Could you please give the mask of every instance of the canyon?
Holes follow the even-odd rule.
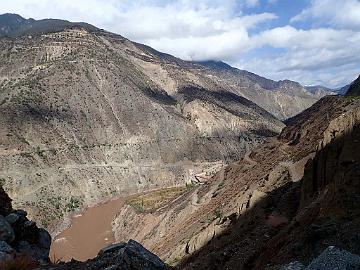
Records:
[[[183,269],[278,269],[294,260],[307,265],[331,244],[359,255],[358,235],[359,147],[360,102],[359,97],[359,79],[351,84],[346,96],[337,96],[332,90],[321,87],[305,87],[296,82],[285,80],[276,82],[218,61],[191,62],[185,61],[88,24],[54,20],[27,20],[15,15],[0,15],[0,25],[5,22],[0,31],[0,164],[0,199],[6,202],[2,215],[19,214],[11,208],[26,210],[22,223],[28,222],[27,216],[49,231],[54,239],[49,259],[69,262],[43,264],[41,269],[130,269],[137,259],[157,270],[172,267]],[[25,238],[36,246],[40,240]],[[47,254],[49,246],[39,246]],[[18,243],[14,242],[14,249],[18,252]],[[35,235],[40,229],[33,227]],[[13,199],[11,206],[8,195]]]
[[[300,84],[289,81],[277,82],[215,62],[200,63],[186,62],[114,34],[82,25],[67,27],[37,34],[27,32],[15,37],[3,37],[0,41],[1,54],[0,75],[0,177],[15,206],[28,209],[30,216],[56,234],[70,221],[66,217],[75,210],[85,208],[118,196],[150,190],[191,184],[197,174],[211,176],[219,167],[239,159],[250,149],[268,137],[279,133],[285,125],[272,114],[282,119],[292,116],[311,105],[323,95],[308,92]],[[65,220],[64,224],[59,224],[59,220]]]

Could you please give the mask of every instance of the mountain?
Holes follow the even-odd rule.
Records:
[[[0,37],[16,37],[28,35],[39,35],[45,33],[62,31],[63,30],[70,27],[81,27],[89,31],[93,31],[97,30],[97,28],[89,24],[81,22],[75,22],[75,23],[64,20],[52,19],[35,20],[33,19],[26,19],[16,14],[4,14],[0,16]]]
[[[177,265],[179,269],[282,269],[281,266],[297,260],[306,265],[329,246],[336,246],[349,251],[354,254],[360,254],[360,245],[358,244],[359,208],[358,194],[360,190],[359,181],[359,172],[360,100],[334,96],[329,96],[322,99],[307,110],[288,121],[288,125],[279,136],[270,139],[250,151],[241,159],[218,171],[215,175],[164,206],[140,210],[134,206],[135,197],[121,210],[113,223],[116,240],[121,241],[131,238],[141,242],[171,265]],[[136,201],[140,201],[145,198],[140,196]]]
[[[277,81],[270,80],[250,72],[232,67],[222,62],[216,61],[208,61],[204,62],[197,62],[195,63],[205,67],[207,69],[201,72],[208,78],[212,78],[220,87],[224,87],[229,91],[246,98],[254,102],[278,118],[283,120],[292,117],[310,106],[322,97],[326,95],[332,95],[336,93],[318,89],[317,91],[310,91],[298,83],[289,80]]]
[[[61,219],[69,212],[117,196],[146,190],[180,185],[184,186],[192,172],[211,170],[241,157],[247,150],[267,137],[279,133],[284,125],[272,115],[254,103],[219,86],[202,74],[208,69],[157,52],[147,47],[132,42],[120,36],[102,31],[91,32],[83,28],[67,28],[62,31],[39,35],[0,39],[0,139],[0,177],[5,183],[4,187],[14,199],[14,206],[29,209],[29,214],[42,224],[48,226]]]
[[[337,93],[338,92],[334,90],[320,85],[315,85],[317,86],[305,86],[306,90],[314,94],[325,95],[333,95]]]
[[[73,211],[118,196],[166,187],[183,186],[191,181],[192,175],[202,173],[210,175],[229,162],[240,159],[247,151],[268,137],[278,134],[285,125],[273,115],[282,119],[289,118],[314,103],[320,96],[309,93],[300,84],[289,81],[274,82],[249,72],[236,69],[223,64],[201,63],[188,62],[157,51],[147,46],[132,42],[125,38],[87,25],[56,20],[45,21],[25,20],[17,15],[1,15],[2,29],[11,37],[0,38],[0,168],[0,176],[6,190],[14,199],[14,206],[27,209],[35,220],[53,230],[60,228],[56,222]]]
[[[141,44],[134,43],[140,50],[144,50],[148,53],[167,61],[169,64],[173,63],[186,69],[191,69],[193,74],[195,72],[202,77],[202,81],[192,82],[202,85],[204,79],[210,80],[214,87],[220,88],[225,88],[238,95],[247,98],[274,115],[280,119],[286,119],[295,115],[311,105],[324,95],[333,94],[326,91],[320,91],[313,93],[295,82],[287,81],[282,81],[276,82],[246,71],[234,68],[220,61],[186,62],[167,54],[161,53]],[[91,32],[99,32],[99,29],[91,25],[84,23],[74,23],[62,20],[50,19],[43,20],[25,19],[18,15],[14,14],[5,14],[0,16],[0,37],[3,36],[17,37],[29,35],[38,35],[48,33],[61,31],[67,28],[76,27],[80,27]],[[148,73],[149,70],[142,70]],[[149,76],[155,75],[150,73]],[[165,89],[171,91],[173,89]],[[164,68],[169,69],[169,66]],[[162,87],[167,87],[163,84]]]
[[[350,86],[350,84],[347,85],[342,87],[336,90],[337,93],[341,95],[345,95],[347,92]]]
[[[347,96],[359,96],[360,94],[360,75],[354,82],[350,84],[346,93]]]
[[[64,25],[62,21],[52,20],[43,27],[27,27],[38,23],[9,14],[0,16],[6,37],[0,38],[0,212],[0,259],[23,252],[35,260],[44,260],[48,253],[49,235],[26,216],[47,227],[54,235],[70,224],[69,216],[74,212],[115,197],[124,197],[124,204],[111,224],[116,240],[123,243],[103,249],[96,258],[83,263],[75,261],[52,265],[42,265],[40,269],[146,268],[150,264],[157,270],[167,266],[133,239],[140,242],[166,262],[182,269],[277,269],[293,261],[300,261],[305,265],[330,246],[337,246],[359,255],[359,172],[360,100],[351,96],[358,94],[358,80],[351,85],[349,97],[327,96],[318,100],[323,93],[314,89],[308,90],[298,83],[286,80],[276,82],[217,61],[195,62],[184,61],[114,34],[84,25]],[[12,206],[29,211],[12,210]],[[277,118],[286,119],[286,125]],[[7,193],[13,198],[13,205]]]

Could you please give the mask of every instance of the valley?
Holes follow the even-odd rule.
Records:
[[[307,265],[329,246],[333,245],[360,255],[358,241],[359,211],[358,202],[360,101],[359,97],[359,79],[349,85],[347,95],[341,96],[327,88],[319,86],[307,87],[290,80],[273,81],[250,72],[232,67],[220,61],[185,61],[85,23],[75,23],[59,20],[33,20],[7,14],[0,18],[10,23],[0,27],[0,217],[8,232],[13,227],[13,239],[7,239],[11,252],[5,255],[15,257],[22,252],[33,258],[40,269],[140,269],[138,265],[145,269],[278,269],[295,260]]]
[[[218,80],[222,72],[198,64],[187,62],[155,51],[147,47],[131,42],[123,37],[105,32],[74,28],[38,36],[1,40],[2,63],[0,68],[1,100],[1,112],[0,176],[17,207],[26,207],[35,219],[55,232],[59,220],[74,210],[104,201],[115,196],[190,183],[194,180],[190,173],[196,169],[200,173],[220,162],[225,164],[238,159],[248,150],[268,137],[281,132],[283,123],[254,103],[246,99],[232,88],[227,89],[219,85]],[[287,103],[292,110],[302,103]],[[252,81],[246,75],[241,75],[242,80]],[[211,80],[210,73],[219,74]]]

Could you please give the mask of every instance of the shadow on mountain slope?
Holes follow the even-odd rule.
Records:
[[[291,182],[284,179],[284,184],[280,187],[269,193],[252,207],[247,206],[248,211],[237,217],[229,217],[231,222],[228,228],[221,234],[213,239],[201,249],[185,258],[179,265],[179,269],[278,269],[281,265],[296,260],[307,263],[323,251],[327,246],[332,245],[345,249],[355,254],[360,254],[360,236],[358,228],[360,224],[360,202],[359,198],[360,184],[360,126],[356,125],[351,132],[334,140],[317,153],[315,157],[307,162],[303,179],[299,182]]]
[[[273,123],[278,121],[275,117],[263,109],[247,99],[233,93],[221,90],[216,92],[215,91],[211,91],[197,87],[185,87],[178,91],[177,97],[178,99],[182,98],[187,102],[191,102],[195,100],[199,100],[204,102],[208,102],[215,105],[220,108],[232,114],[247,120],[253,121],[258,120],[258,115],[253,113],[255,112],[262,116],[265,119]],[[276,133],[264,130],[259,131],[262,135],[267,132],[266,136],[275,136]]]

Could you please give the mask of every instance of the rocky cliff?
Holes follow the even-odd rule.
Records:
[[[46,230],[37,227],[35,222],[28,220],[26,211],[12,209],[11,200],[0,185],[0,269],[12,269],[16,269],[16,262],[26,264],[23,269],[30,269],[32,265],[45,264],[49,262],[49,251],[51,243],[51,238],[49,234]],[[14,268],[9,267],[14,263]]]
[[[360,114],[359,100],[336,97],[327,97],[290,121],[278,138],[271,139],[266,143],[248,152],[243,159],[222,170],[213,177],[187,194],[173,200],[168,206],[150,211],[140,212],[130,205],[125,207],[114,223],[114,231],[118,240],[130,237],[142,241],[170,264],[178,264],[185,269],[277,269],[282,265],[297,259],[306,264],[329,245],[337,245],[358,255],[356,224],[358,224],[358,208],[354,202],[358,192],[358,149]]]

